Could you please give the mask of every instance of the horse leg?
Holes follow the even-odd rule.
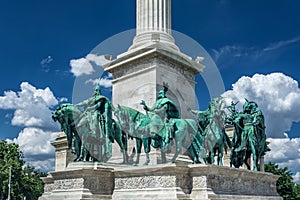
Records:
[[[77,134],[75,135],[74,144],[75,148],[76,152],[75,151],[76,155],[76,159],[74,160],[75,162],[80,160],[81,154],[82,143],[79,136]]]
[[[181,147],[182,141],[176,140],[176,152],[170,162],[172,163],[176,163],[175,162],[178,156],[181,152],[182,150],[182,145]]]
[[[230,160],[230,167],[232,167],[233,163],[233,156],[231,151]]]
[[[77,147],[76,156],[76,160],[75,158],[74,162],[82,161],[83,159],[83,148],[84,150],[83,140],[81,140],[78,134],[77,134],[74,141],[75,150]]]
[[[215,163],[215,149],[213,148],[210,155],[211,157],[210,156],[211,161],[211,164],[214,165]]]
[[[142,143],[142,139],[138,138],[136,138],[136,144],[137,152],[137,156],[136,160],[133,165],[135,165],[135,166],[139,164],[140,155],[141,153]]]
[[[218,152],[218,164],[219,166],[223,166],[223,150],[222,145],[219,145]]]
[[[257,171],[258,170],[257,165],[257,157],[256,150],[253,144],[251,144],[251,149],[253,157],[253,171]]]
[[[126,149],[122,139],[122,134],[120,133],[121,134],[117,134],[117,136],[115,138],[116,141],[120,147],[123,157],[123,161],[122,164],[127,164],[128,162],[128,158],[127,149]]]
[[[194,148],[192,144],[188,147],[187,151],[188,149],[189,154],[190,155],[188,155],[193,162],[193,164],[195,164],[199,162],[197,161],[198,159],[196,155],[195,154]]]
[[[84,145],[82,149],[82,161],[86,162],[88,159],[88,153],[86,147],[86,145]]]
[[[81,145],[80,157],[80,161],[85,161],[83,162],[87,161],[87,156],[86,143],[86,139],[83,135]]]
[[[142,142],[144,146],[144,151],[146,155],[146,160],[144,164],[142,165],[148,165],[150,163],[150,159],[149,154],[150,150],[151,138],[142,138]]]
[[[208,163],[213,165],[214,163],[214,149],[212,149],[209,151],[208,158]]]

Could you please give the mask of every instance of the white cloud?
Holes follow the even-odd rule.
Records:
[[[86,59],[90,61],[95,63],[96,65],[101,66],[102,66],[107,63],[110,62],[111,58],[111,56],[107,55],[102,55],[88,54],[86,57]]]
[[[30,165],[35,167],[35,169],[46,172],[53,171],[55,170],[55,159],[53,154],[53,158],[48,159],[43,161],[39,160],[34,160],[26,159],[25,158],[26,162],[30,163]]]
[[[12,91],[8,91],[4,93],[4,96],[0,96],[0,109],[4,109],[15,110],[11,123],[16,126],[42,127],[50,129],[57,130],[57,126],[51,118],[51,112],[50,108],[58,104],[58,101],[49,88],[42,89],[38,89],[26,82],[21,83],[21,91],[17,93]]]
[[[280,168],[286,167],[294,173],[295,173],[294,179],[295,181],[300,183],[300,171],[300,167],[299,169],[300,163],[300,138],[296,138],[292,139],[286,138],[283,139],[279,138],[273,139],[275,138],[269,138],[268,141],[270,142],[269,146],[272,150],[266,154],[265,161],[270,162],[268,161],[274,162],[279,165]]]
[[[66,98],[57,99],[49,88],[42,89],[38,89],[27,82],[23,82],[19,92],[9,91],[4,92],[4,96],[0,96],[0,109],[9,110],[13,110],[14,112],[11,122],[12,125],[25,127],[19,134],[17,138],[6,140],[9,142],[14,142],[18,144],[23,152],[27,162],[39,169],[47,171],[54,169],[54,147],[49,143],[54,140],[59,129],[58,124],[53,121],[51,117],[51,108],[61,102],[66,100]]]
[[[248,56],[250,51],[251,53],[254,49],[255,48],[244,47],[237,45],[226,45],[218,49],[213,49],[212,51],[214,60],[216,63],[220,63],[220,62],[224,61],[228,62],[228,57],[235,58],[236,58],[244,56]]]
[[[89,80],[85,81],[85,84],[92,83],[93,85],[97,85],[98,84],[103,87],[108,88],[112,87],[112,76],[110,73],[108,76],[100,79],[87,79]]]
[[[89,75],[95,72],[93,65],[94,64],[101,67],[105,64],[109,62],[110,62],[111,57],[107,55],[100,55],[100,56],[93,54],[89,54],[84,58],[77,59],[73,59],[70,61],[71,71],[76,77],[78,77],[84,75]]]
[[[108,78],[101,78],[100,81],[100,85],[106,88],[108,88],[112,87],[112,80]]]
[[[46,131],[38,128],[25,128],[19,133],[18,137],[11,140],[8,139],[7,142],[9,143],[13,142],[19,144],[20,149],[24,154],[24,158],[27,164],[35,167],[35,169],[46,171],[54,171],[55,155],[55,150],[51,143],[56,137],[58,133]]]
[[[300,122],[300,90],[298,84],[299,83],[292,78],[281,73],[273,73],[268,75],[255,74],[253,77],[249,77],[245,76],[240,78],[233,86],[232,90],[228,91],[221,95],[226,99],[228,105],[232,101],[239,101],[240,108],[245,101],[244,98],[247,98],[248,100],[255,101],[263,112],[265,117],[266,128],[266,132],[268,137],[279,138],[285,137],[283,132],[289,131],[291,128],[293,122]]]
[[[18,137],[11,140],[7,139],[8,144],[12,142],[18,144],[19,144],[20,149],[24,154],[24,159],[26,162],[28,164],[35,167],[35,169],[46,171],[54,171],[55,155],[55,150],[51,143],[53,141],[54,141],[58,133],[56,132],[45,131],[39,128],[25,128],[19,133]]]
[[[40,63],[41,65],[45,65],[50,63],[54,60],[53,59],[51,56],[47,56],[49,57],[43,59]]]
[[[218,64],[221,65],[226,65],[226,66],[235,59],[239,58],[244,57],[250,58],[255,60],[260,57],[264,56],[271,51],[278,50],[284,47],[300,42],[300,36],[291,39],[274,42],[269,44],[264,47],[258,46],[244,46],[237,44],[226,45],[219,48],[213,49],[212,48],[212,53],[214,61]]]
[[[50,70],[49,64],[53,61],[53,58],[51,56],[47,56],[49,57],[42,59],[42,61],[40,63],[42,67],[42,70],[46,72],[49,72]]]
[[[89,75],[93,73],[94,71],[92,64],[85,58],[82,58],[78,59],[73,59],[70,61],[71,71],[76,77],[84,75],[84,74]]]
[[[19,144],[20,148],[24,154],[27,158],[37,157],[41,159],[46,158],[48,159],[50,155],[54,156],[54,148],[50,143],[52,140],[53,142],[57,135],[57,132],[53,132],[45,131],[41,129],[37,128],[25,128],[19,133],[18,137],[11,140],[9,141]]]
[[[265,47],[263,51],[269,51],[276,50],[282,47],[288,46],[288,45],[296,43],[300,41],[300,36],[293,38],[289,40],[285,40],[273,43],[272,43],[268,46],[266,48]]]
[[[68,100],[68,98],[64,97],[60,98],[58,98],[58,101],[61,103],[69,101]]]

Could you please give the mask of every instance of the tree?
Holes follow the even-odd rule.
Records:
[[[26,196],[26,200],[37,199],[43,192],[43,183],[39,177],[46,176],[46,174],[35,170],[34,167],[26,166],[24,167],[25,162],[23,159],[23,153],[19,150],[19,146],[14,143],[9,143],[9,144],[5,141],[0,140],[0,200],[6,199],[8,195],[8,183],[9,171],[10,165],[12,169],[11,178],[11,199],[22,199]]]
[[[34,169],[34,167],[28,165],[24,167],[23,172],[23,187],[22,191],[27,200],[32,200],[36,199],[40,196],[42,195],[43,191],[44,185],[40,178],[40,177],[44,177],[48,175],[47,174],[43,172],[40,172]]]
[[[276,164],[271,162],[270,162],[266,164],[265,165],[265,171],[268,172],[272,173],[276,175],[280,175],[281,176],[278,180],[276,184],[278,194],[287,200],[298,200],[300,196],[300,186],[294,183],[293,180],[292,174],[291,172],[287,167],[281,168]]]
[[[296,199],[300,199],[300,184],[297,184],[295,187]]]

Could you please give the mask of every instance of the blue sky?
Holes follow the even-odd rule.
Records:
[[[232,90],[232,84],[237,83],[237,88],[232,91],[236,93],[244,94],[241,89],[246,79],[239,79],[243,76],[248,76],[253,87],[247,90],[249,95],[253,93],[254,100],[260,101],[257,91],[264,89],[272,93],[262,93],[266,99],[270,98],[271,103],[262,102],[262,106],[269,115],[269,122],[277,123],[285,119],[286,126],[279,128],[282,132],[275,135],[269,134],[271,138],[284,138],[284,132],[288,138],[299,138],[300,124],[295,122],[300,120],[299,113],[300,105],[296,104],[299,93],[299,86],[291,84],[300,81],[300,19],[300,1],[294,0],[267,0],[263,1],[253,0],[193,0],[177,1],[173,0],[172,4],[173,29],[192,38],[204,47],[214,60],[221,74],[226,90]],[[1,69],[0,78],[1,82],[0,97],[6,97],[5,91],[19,92],[25,90],[40,93],[48,87],[57,101],[52,98],[46,104],[49,108],[57,106],[61,98],[66,98],[71,102],[75,76],[71,73],[70,60],[86,57],[99,43],[116,34],[135,28],[135,0],[106,1],[92,0],[83,1],[77,0],[27,1],[13,0],[0,2],[0,61]],[[12,121],[18,109],[14,106],[8,106],[9,102],[0,100],[0,120],[0,139],[9,139],[21,142],[20,132],[29,133],[29,128],[42,128],[28,122]],[[198,96],[200,109],[205,109],[210,98],[204,83],[200,76],[196,78],[198,83],[197,91],[201,91],[201,95]],[[290,142],[294,141],[296,158],[290,158],[299,161],[299,140],[289,140]],[[277,94],[276,87],[279,91],[279,95],[292,97],[286,101],[272,101],[280,98],[272,95]],[[54,124],[44,126],[45,132],[56,129]],[[240,99],[231,93],[225,96],[235,100]],[[279,157],[271,156],[273,160],[284,163]],[[266,85],[259,87],[254,83],[258,82]],[[261,74],[261,77],[252,78],[256,74]],[[271,74],[277,71],[284,74]],[[268,108],[268,106],[275,107],[279,109]],[[300,171],[293,168],[293,172]],[[283,142],[288,146],[288,141]],[[39,117],[46,119],[44,115]],[[27,155],[37,155],[32,153]]]

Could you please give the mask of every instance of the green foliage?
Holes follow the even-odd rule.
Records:
[[[296,195],[295,199],[300,199],[300,184],[297,184],[295,187],[295,191]]]
[[[33,200],[37,199],[43,192],[43,183],[39,178],[47,175],[46,174],[38,171],[34,169],[35,168],[28,165],[24,167],[25,162],[23,159],[23,153],[19,149],[19,145],[12,143],[9,144],[5,141],[0,141],[0,200],[6,199],[8,195],[8,187],[9,167],[12,166],[11,181],[11,199],[18,199],[16,200],[23,199],[25,196],[27,200]]]
[[[278,180],[276,185],[277,187],[277,191],[281,197],[282,196],[285,200],[299,200],[300,198],[300,185],[295,184],[293,181],[292,173],[291,172],[287,167],[281,168],[276,164],[271,162],[265,164],[265,171],[268,172],[272,173],[276,175],[280,175],[281,176]]]

